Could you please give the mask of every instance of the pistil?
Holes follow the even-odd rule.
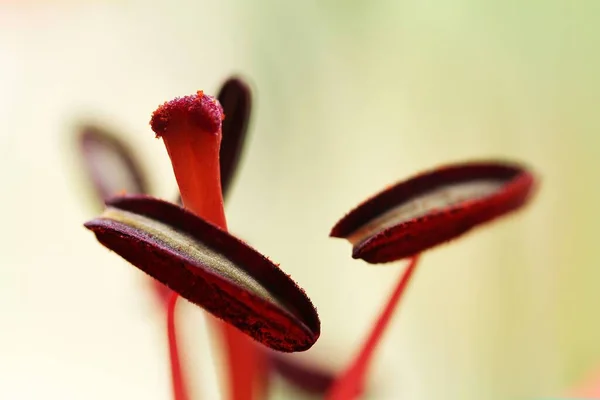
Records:
[[[225,117],[218,100],[199,91],[194,95],[177,98],[160,106],[154,113],[150,122],[152,128],[158,137],[162,137],[170,157],[184,207],[200,217],[224,230],[228,230],[224,213],[219,164],[219,152],[221,140],[221,122]],[[217,321],[225,342],[226,361],[229,368],[229,398],[233,400],[250,400],[254,398],[257,383],[263,383],[265,369],[264,356],[255,344],[230,325]]]

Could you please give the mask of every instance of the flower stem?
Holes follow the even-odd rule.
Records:
[[[362,394],[364,387],[369,366],[377,346],[381,340],[382,336],[390,321],[395,309],[399,302],[411,278],[416,267],[419,255],[412,257],[407,267],[403,272],[397,285],[364,344],[359,354],[345,371],[336,380],[327,396],[327,400],[351,400],[356,398]]]
[[[171,295],[167,305],[167,332],[168,338],[171,373],[173,392],[173,400],[189,400],[189,397],[182,372],[176,335],[176,331],[175,310],[178,297],[177,293],[173,292]]]

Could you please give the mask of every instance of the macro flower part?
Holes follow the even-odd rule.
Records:
[[[142,190],[137,186],[114,184],[113,181],[123,181],[123,177],[140,176],[140,181],[148,182],[137,159],[137,154],[117,135],[102,127],[87,123],[80,128],[77,135],[78,145],[83,163],[83,170],[87,172],[98,198],[98,204],[103,206],[106,199],[120,193],[141,193],[150,194],[146,184]],[[224,199],[229,194],[233,179],[238,168],[248,130],[252,106],[252,93],[250,85],[241,78],[233,75],[224,82],[218,92],[217,98],[223,109],[225,116],[221,126],[222,137],[219,156],[221,188]],[[172,292],[158,280],[150,279],[155,293],[168,314],[172,314],[174,303],[169,301]],[[293,361],[279,352],[261,351],[269,359],[277,357],[278,362],[267,362],[268,366],[286,378],[290,378],[279,369],[284,369]],[[179,368],[177,344],[175,339],[173,315],[169,315],[169,344],[172,360],[172,371]],[[223,338],[231,349],[228,353],[238,353],[244,350],[244,346],[240,347],[231,339],[232,334],[224,330],[220,330]],[[266,388],[269,373],[262,377],[255,362],[248,362],[256,371],[258,383]],[[312,373],[312,366],[293,365],[287,369],[296,367],[302,377]],[[229,372],[235,374],[234,369],[239,370],[239,374],[249,374],[238,356],[235,361],[237,366]],[[174,390],[185,390],[184,384],[174,377]],[[304,390],[306,382],[292,380],[291,383]],[[233,377],[232,382],[238,382],[240,392],[244,391],[243,385],[239,384],[240,380]],[[182,205],[180,194],[175,202]],[[328,377],[329,382],[333,380],[331,372]],[[176,394],[176,398],[185,398]],[[106,186],[110,190],[103,190]]]
[[[223,109],[225,120],[222,121],[222,135],[221,148],[219,156],[222,194],[225,199],[228,196],[231,186],[242,152],[250,119],[252,104],[252,100],[250,87],[244,81],[236,77],[229,79],[224,83],[219,92],[217,98]]]
[[[82,157],[82,164],[102,205],[105,200],[121,192],[125,192],[129,194],[143,194],[149,192],[149,184],[143,171],[131,148],[118,137],[107,130],[96,125],[86,124],[78,128],[79,134],[78,143]]]
[[[339,221],[332,229],[330,236],[345,238],[354,246],[352,256],[372,264],[390,262],[411,256],[408,267],[403,271],[392,293],[358,354],[342,374],[335,380],[327,394],[327,400],[351,400],[362,396],[370,362],[413,275],[421,252],[457,237],[478,225],[520,208],[529,199],[534,187],[534,176],[522,166],[501,162],[472,162],[447,166],[421,174],[390,187],[358,206]]]
[[[329,236],[345,238],[354,246],[352,256],[373,263],[385,263],[410,257],[388,299],[383,306],[352,361],[339,373],[330,373],[309,364],[297,363],[280,353],[304,351],[310,348],[320,336],[320,323],[317,311],[302,289],[274,263],[228,232],[223,200],[237,166],[248,125],[251,106],[250,88],[242,81],[234,78],[227,81],[216,99],[201,91],[165,102],[153,113],[150,124],[158,138],[162,138],[170,158],[180,194],[179,202],[183,207],[144,195],[115,197],[107,201],[104,213],[84,225],[96,234],[98,241],[156,280],[158,287],[169,288],[175,293],[168,302],[167,315],[174,400],[189,400],[176,341],[175,309],[177,296],[181,296],[216,316],[220,320],[211,319],[224,342],[224,356],[228,371],[227,398],[234,400],[264,399],[269,391],[269,370],[275,371],[303,391],[324,396],[330,400],[352,400],[363,396],[372,360],[416,269],[420,252],[455,238],[475,227],[515,210],[527,203],[535,188],[534,174],[520,164],[501,161],[466,162],[447,166],[426,172],[392,186],[358,206],[339,221]],[[118,146],[94,146],[88,146],[106,154],[115,149],[115,160],[134,159],[132,155],[119,150]],[[113,163],[118,168],[129,169],[125,175],[141,175],[134,162]],[[110,174],[100,171],[101,161],[87,169],[110,181]],[[277,352],[260,347],[247,336]],[[111,182],[108,193],[118,193]]]
[[[316,311],[305,293],[277,266],[240,240],[182,208],[170,203],[144,196],[131,197],[117,197],[107,203],[107,208],[101,216],[84,225],[94,232],[99,242],[188,300],[200,306],[219,318],[233,325],[256,340],[275,350],[286,352],[303,351],[311,347],[320,335],[320,324]]]
[[[519,164],[497,161],[485,161],[454,164],[423,173],[389,187],[352,210],[332,228],[330,236],[347,239],[353,246],[352,257],[372,263],[384,263],[412,256],[437,245],[452,240],[477,226],[522,207],[529,199],[533,192],[535,180],[532,173]]]

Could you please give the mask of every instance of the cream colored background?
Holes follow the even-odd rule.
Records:
[[[176,188],[166,153],[147,126],[151,111],[164,100],[201,89],[213,92],[227,75],[238,71],[251,78],[257,90],[257,105],[248,147],[227,209],[230,229],[278,262],[303,286],[319,308],[323,335],[312,350],[298,357],[338,370],[350,359],[400,272],[400,265],[372,266],[350,259],[348,244],[326,238],[331,225],[355,204],[390,183],[432,166],[466,158],[505,157],[527,161],[541,176],[542,188],[533,205],[521,214],[427,254],[381,348],[372,375],[369,399],[498,399],[558,395],[600,363],[599,273],[596,233],[599,220],[598,160],[600,148],[598,106],[600,98],[598,3],[593,1],[499,1],[486,4],[473,0],[389,1],[321,1],[287,2],[238,0],[229,2],[190,1],[149,3],[140,1],[0,4],[0,180],[3,184],[0,217],[0,389],[1,399],[168,399],[170,394],[162,318],[141,274],[99,246],[81,224],[94,215],[90,195],[80,172],[71,136],[76,122],[91,118],[119,130],[137,148],[151,176],[156,195],[170,199]],[[198,398],[219,398],[201,311],[182,306],[183,329]],[[278,383],[278,398],[292,398],[288,388]]]

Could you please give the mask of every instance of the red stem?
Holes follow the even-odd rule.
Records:
[[[228,378],[229,399],[234,400],[245,400],[262,399],[266,390],[266,380],[267,375],[265,357],[258,346],[232,326],[219,320],[222,336],[225,342],[225,355],[229,369]]]
[[[369,366],[377,346],[381,340],[382,336],[390,321],[395,309],[401,298],[416,267],[419,256],[412,257],[407,267],[403,272],[398,283],[381,314],[358,355],[346,370],[336,380],[327,396],[327,400],[351,400],[355,399],[362,394]]]
[[[175,314],[176,305],[178,297],[177,293],[172,293],[167,305],[167,330],[168,338],[171,373],[173,393],[173,400],[188,400],[189,398],[180,362],[176,335]]]

